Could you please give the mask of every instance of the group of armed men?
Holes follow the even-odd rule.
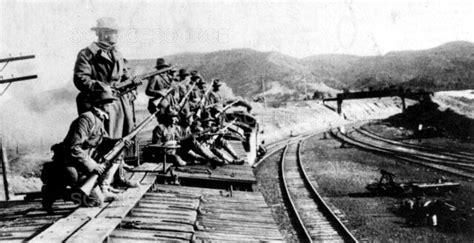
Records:
[[[157,58],[155,75],[131,77],[127,62],[116,48],[119,28],[114,18],[105,17],[97,20],[97,26],[90,29],[96,32],[98,40],[80,51],[75,62],[73,81],[80,92],[76,99],[79,116],[72,122],[64,141],[51,147],[54,152],[53,162],[44,165],[42,176],[43,184],[43,207],[47,210],[52,210],[53,203],[57,198],[71,199],[85,206],[98,206],[103,202],[116,199],[120,188],[139,187],[125,178],[125,171],[131,167],[124,162],[124,158],[133,144],[132,140],[126,137],[135,129],[135,111],[133,103],[137,94],[136,87],[143,83],[143,78],[149,78],[145,94],[151,97],[147,109],[156,117],[159,123],[153,131],[151,144],[147,147],[151,153],[151,157],[159,161],[165,159],[177,166],[184,166],[188,164],[209,163],[213,168],[227,164],[243,164],[244,160],[239,158],[225,138],[226,132],[232,125],[232,121],[224,126],[223,113],[231,106],[238,105],[245,106],[250,113],[251,107],[243,101],[224,100],[219,91],[220,81],[215,78],[209,88],[197,71],[189,72],[185,69],[178,70],[165,62],[164,58]],[[126,149],[120,151],[110,163],[102,163],[101,159],[120,141]],[[78,190],[93,174],[98,178],[91,193],[77,194]],[[231,158],[221,151],[226,151]]]

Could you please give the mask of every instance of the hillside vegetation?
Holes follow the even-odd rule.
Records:
[[[369,56],[365,57],[349,55],[317,55],[299,59],[274,52],[261,52],[249,49],[238,49],[219,51],[208,53],[184,53],[164,57],[167,61],[192,70],[196,69],[207,79],[220,78],[226,82],[233,90],[236,95],[242,96],[252,99],[257,99],[265,91],[266,100],[294,100],[313,96],[316,91],[324,97],[333,95],[343,89],[359,90],[370,88],[381,88],[400,85],[414,90],[423,89],[431,91],[469,89],[474,88],[474,43],[458,41],[448,43],[431,49],[415,51],[402,51],[390,52],[382,56]],[[131,60],[132,66],[137,70],[152,69],[155,59]]]

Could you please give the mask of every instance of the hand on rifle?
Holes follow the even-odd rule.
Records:
[[[136,85],[141,85],[143,83],[143,79],[142,81],[141,77],[135,77],[132,81],[133,84]]]
[[[97,173],[99,175],[103,174],[104,173],[106,168],[105,164],[101,164],[97,163],[95,167],[94,166],[93,171]]]
[[[121,139],[121,141],[123,141],[126,148],[128,149],[132,147],[134,143],[132,140],[125,139]]]

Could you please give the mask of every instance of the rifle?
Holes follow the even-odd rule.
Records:
[[[119,97],[124,95],[136,89],[141,85],[144,83],[142,82],[138,83],[134,83],[134,80],[138,78],[141,79],[146,79],[164,73],[173,69],[175,67],[168,67],[166,68],[165,68],[142,74],[134,76],[124,81],[117,84],[116,84],[114,88],[119,91],[118,97],[119,95]]]
[[[216,118],[218,118],[223,114],[224,114],[226,110],[227,110],[240,101],[238,100],[236,100],[226,106],[220,111],[219,112],[216,116]]]
[[[180,102],[178,106],[178,113],[180,113],[187,101],[191,92],[192,92],[196,84],[197,83],[193,83],[193,84],[187,92],[183,98]]]
[[[120,154],[125,147],[125,141],[130,141],[148,124],[154,119],[159,110],[156,111],[141,122],[127,135],[115,143],[114,147],[105,155],[100,159],[100,162],[105,164],[108,167],[115,157]],[[96,184],[99,177],[97,173],[92,174],[82,185],[79,189],[84,195],[89,195]],[[155,104],[159,104],[166,96],[170,94],[173,89],[167,89],[166,95],[157,100]]]
[[[224,131],[226,130],[235,123],[237,119],[235,119],[232,121],[222,128],[221,128],[217,131],[215,135],[212,136],[209,140],[209,144],[213,143],[218,137],[219,136],[220,136],[224,135]]]
[[[210,85],[203,95],[201,99],[198,103],[198,107],[199,107],[196,113],[196,116],[199,117],[201,116],[203,105],[204,107],[204,103],[206,99],[206,97],[211,90],[212,89],[212,85]]]
[[[214,132],[212,128],[208,128],[204,130],[192,133],[185,136],[180,139],[180,141],[183,141],[192,137],[197,137],[208,136],[212,135],[213,136],[224,135],[223,131],[224,131],[230,127],[236,120],[233,120],[232,122],[228,124],[224,127]]]

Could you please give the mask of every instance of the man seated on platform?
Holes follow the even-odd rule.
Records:
[[[108,114],[105,107],[110,104],[116,99],[108,86],[103,86],[104,90],[92,92],[88,99],[91,106],[90,110],[82,113],[72,122],[67,135],[63,142],[52,147],[54,153],[53,162],[45,164],[41,177],[44,183],[42,190],[43,202],[43,206],[46,210],[50,211],[55,200],[62,197],[72,200],[84,206],[99,206],[104,201],[110,201],[117,198],[114,190],[109,186],[113,179],[114,173],[108,173],[112,166],[108,168],[103,164],[98,163],[101,157],[111,149],[118,139],[109,139],[106,131],[104,127],[104,122],[108,119]],[[90,195],[86,195],[72,194],[88,178],[95,173],[100,174],[99,187],[95,187]],[[126,141],[126,145],[130,146],[131,142]],[[66,191],[68,185],[72,190]]]
[[[249,104],[245,101],[241,99],[234,99],[226,97],[223,97],[221,93],[220,92],[221,83],[219,79],[214,79],[212,85],[212,91],[209,93],[207,105],[214,105],[211,110],[211,114],[214,116],[215,114],[219,112],[219,108],[223,108],[223,106],[229,104],[233,103],[233,106],[241,106],[246,108],[248,113],[250,113],[252,109],[251,105]]]
[[[176,166],[185,166],[187,163],[175,152],[179,147],[178,142],[182,136],[182,132],[181,127],[176,125],[177,123],[177,118],[178,114],[169,106],[164,113],[159,116],[159,123],[153,131],[152,136],[152,145],[149,147],[156,148],[159,150],[155,155],[156,159],[161,159],[163,158],[172,163]]]
[[[221,133],[213,134],[209,136],[204,136],[202,140],[203,143],[208,145],[211,151],[221,159],[225,161],[228,164],[234,164],[241,165],[245,163],[245,160],[239,157],[229,142],[224,137],[226,131],[221,131]],[[219,131],[218,123],[217,123],[215,118],[212,117],[209,111],[203,112],[202,123],[202,129],[204,130]],[[231,157],[227,156],[223,151],[226,151]]]
[[[166,159],[178,166],[183,166],[187,164],[204,163],[210,162],[213,168],[224,164],[224,161],[219,158],[208,148],[198,142],[197,138],[201,136],[206,131],[201,131],[201,133],[192,134],[189,129],[184,130],[177,125],[177,112],[168,107],[163,115],[160,116],[160,124],[153,130],[152,143],[149,147],[153,150],[152,153],[155,160],[162,160],[163,156],[166,156]]]

